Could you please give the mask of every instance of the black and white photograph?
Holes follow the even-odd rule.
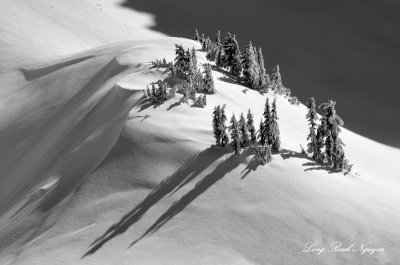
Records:
[[[0,265],[399,265],[400,260],[400,0],[83,0],[0,0]]]

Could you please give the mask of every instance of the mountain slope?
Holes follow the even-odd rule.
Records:
[[[114,0],[101,0],[91,1],[73,0],[69,1],[49,0],[33,0],[29,1],[17,0],[3,0],[0,4],[0,58],[0,73],[11,71],[17,68],[35,65],[39,62],[45,62],[70,55],[74,53],[97,47],[102,45],[124,41],[145,39],[161,37],[163,34],[146,29],[154,24],[154,18],[149,14],[132,11],[120,7],[120,1]]]
[[[346,175],[329,172],[301,155],[299,144],[306,146],[307,127],[305,106],[292,106],[284,98],[276,97],[283,149],[267,166],[257,166],[250,151],[238,157],[232,155],[231,148],[214,148],[211,130],[211,115],[213,107],[225,103],[228,117],[251,108],[258,126],[266,97],[236,84],[221,72],[213,71],[217,94],[207,97],[208,106],[203,109],[177,104],[181,96],[177,95],[158,107],[141,104],[138,100],[146,84],[167,76],[160,71],[149,69],[149,61],[159,58],[174,59],[174,43],[182,43],[185,47],[199,46],[193,41],[174,38],[156,40],[127,42],[99,48],[34,69],[11,73],[1,76],[10,86],[2,95],[0,126],[4,143],[1,162],[1,193],[0,241],[1,251],[0,265],[12,261],[16,264],[157,264],[394,264],[400,260],[398,223],[400,219],[398,166],[399,150],[376,143],[344,129],[341,136],[346,145],[345,150],[357,173]],[[303,253],[304,244],[313,241],[327,248],[331,242],[342,241],[344,247],[370,242],[374,248],[385,248],[384,252],[372,254],[346,253]],[[200,64],[206,61],[203,53],[197,53]]]

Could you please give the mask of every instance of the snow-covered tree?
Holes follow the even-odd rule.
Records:
[[[200,39],[200,43],[203,44],[205,40],[205,36],[204,33],[203,33]]]
[[[257,139],[256,138],[256,132],[254,124],[253,116],[250,109],[248,110],[247,119],[247,127],[250,134],[250,145],[252,146],[256,146]]]
[[[239,121],[239,124],[240,140],[241,147],[244,148],[248,147],[250,142],[250,136],[246,121],[242,111]]]
[[[279,152],[280,150],[280,143],[281,145],[280,136],[280,132],[279,127],[277,121],[278,120],[277,113],[276,102],[276,98],[275,98],[272,104],[271,111],[271,117],[272,123],[270,129],[271,127],[272,141],[272,151]]]
[[[215,42],[217,44],[221,44],[220,39],[220,31],[218,31],[216,35]]]
[[[220,117],[221,109],[220,105],[219,105],[215,107],[213,113],[213,117],[212,121],[214,138],[216,139],[216,145],[219,146],[221,145],[221,132],[219,128],[220,121]]]
[[[202,104],[204,108],[207,104],[206,94],[204,94],[202,98]]]
[[[308,112],[306,116],[307,119],[310,127],[309,129],[309,133],[307,137],[308,143],[307,147],[307,151],[311,156],[313,159],[317,160],[321,160],[321,150],[318,144],[316,131],[318,116],[317,116],[315,99],[313,97],[309,98],[306,104],[308,108]]]
[[[221,146],[225,147],[229,142],[229,138],[226,132],[227,127],[226,127],[225,123],[227,119],[225,112],[225,104],[220,110],[220,116],[219,129],[221,133]]]
[[[200,37],[197,29],[196,28],[193,39],[197,41],[201,40],[200,39]]]
[[[226,127],[225,123],[227,118],[226,119],[225,110],[225,105],[221,107],[220,105],[219,105],[214,108],[213,114],[213,118],[212,122],[213,126],[213,131],[214,137],[216,140],[216,145],[219,146],[226,146],[226,145],[229,141],[229,139],[226,133]]]
[[[175,56],[174,64],[175,72],[176,72],[175,76],[177,75],[180,77],[187,79],[193,65],[191,65],[191,54],[188,48],[186,51],[185,51],[182,45],[175,45],[176,49],[175,50],[176,58]]]
[[[271,146],[269,145],[265,146],[259,146],[255,148],[255,159],[262,165],[264,165],[272,160],[271,151]]]
[[[321,121],[321,126],[323,123],[326,127],[322,129],[322,131],[326,137],[325,144],[325,152],[326,158],[328,163],[333,165],[334,169],[343,170],[344,160],[345,162],[345,156],[343,147],[343,143],[339,136],[340,130],[341,132],[340,126],[343,126],[343,121],[336,113],[335,106],[336,102],[330,100],[326,103],[321,104],[319,108],[323,109],[325,113]]]
[[[266,102],[265,104],[263,116],[264,116],[264,120],[263,127],[262,126],[263,131],[261,131],[263,142],[261,142],[261,145],[272,145],[274,141],[272,128],[273,120],[271,114],[269,102],[268,98],[266,98]]]
[[[242,65],[241,58],[242,56],[240,50],[239,45],[236,39],[236,37],[234,34],[233,39],[233,51],[232,58],[230,64],[230,72],[235,76],[240,77],[242,70]]]
[[[205,72],[204,81],[204,88],[207,93],[214,94],[216,93],[216,88],[215,90],[214,83],[212,73],[211,65],[209,64],[205,64],[205,69],[204,74]]]
[[[267,90],[268,87],[269,77],[266,72],[262,50],[260,47],[258,50],[258,62],[260,70],[259,87],[263,90]]]
[[[257,89],[259,84],[258,67],[258,63],[255,55],[253,46],[251,42],[250,41],[244,52],[242,64],[243,68],[243,71],[244,81],[247,86],[253,89]]]
[[[239,155],[241,152],[240,137],[240,133],[238,123],[234,114],[233,115],[230,121],[230,127],[229,127],[231,139],[231,144],[234,150],[235,155]]]
[[[261,145],[265,145],[266,141],[265,134],[264,134],[265,132],[264,123],[262,119],[261,119],[260,123],[260,127],[258,132],[258,136],[259,142]]]
[[[289,89],[285,88],[282,82],[282,77],[281,77],[279,65],[277,65],[273,70],[271,76],[270,84],[270,88],[274,91],[274,93],[281,95],[290,96],[290,92],[291,93]]]
[[[195,71],[196,70],[198,69],[197,62],[197,57],[195,48],[193,47],[191,50],[191,60]]]

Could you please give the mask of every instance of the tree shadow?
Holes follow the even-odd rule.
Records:
[[[160,216],[154,224],[143,233],[144,234],[130,244],[129,248],[134,245],[144,238],[153,234],[169,221],[183,210],[192,202],[199,196],[206,191],[213,185],[221,179],[228,173],[235,169],[238,165],[244,162],[247,156],[245,152],[239,156],[232,155],[228,158],[220,163],[212,172],[207,175],[202,179],[196,183],[195,187],[183,196],[173,204],[170,207],[165,213]]]
[[[122,217],[120,221],[112,225],[104,234],[99,237],[90,245],[89,250],[81,257],[83,258],[94,253],[110,240],[115,237],[123,233],[143,217],[147,211],[167,195],[179,189],[188,183],[196,177],[214,162],[230,151],[228,148],[221,148],[214,146],[212,146],[207,149],[197,154],[189,160],[182,166],[171,176],[162,181],[155,190],[150,193],[146,198],[127,214]]]
[[[140,123],[142,123],[147,119],[151,117],[152,116],[148,114],[146,115],[137,115],[129,118],[129,119],[142,118],[140,121]]]
[[[178,101],[172,104],[168,107],[167,111],[171,110],[171,109],[180,105],[181,105],[181,101]]]
[[[281,157],[285,160],[291,158],[302,158],[306,159],[310,161],[314,161],[311,158],[304,154],[300,152],[286,149],[282,149],[280,152]]]
[[[330,174],[335,173],[340,173],[343,171],[335,169],[330,165],[326,163],[316,161],[307,155],[300,152],[284,149],[282,150],[281,151],[281,155],[284,160],[291,158],[299,158],[306,159],[309,161],[304,163],[301,165],[309,168],[304,169],[304,172],[317,170],[318,171],[322,170],[326,171]]]
[[[311,166],[308,168],[304,169],[305,172],[310,171],[326,171],[330,174],[337,173],[343,173],[341,170],[336,169],[329,165],[325,163],[320,163],[316,161],[311,161],[313,162],[308,162],[301,165],[306,166]],[[343,174],[347,175],[346,174],[346,173]]]
[[[221,81],[226,82],[231,84],[242,85],[240,82],[235,79],[229,78],[231,77],[224,76],[217,78]]]
[[[253,157],[250,162],[249,162],[247,166],[241,173],[243,173],[244,171],[244,173],[241,178],[242,180],[252,171],[256,171],[258,167],[259,165],[260,167],[260,163],[255,159],[257,158]]]

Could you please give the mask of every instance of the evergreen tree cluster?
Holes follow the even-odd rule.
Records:
[[[162,68],[170,69],[172,66],[173,65],[172,62],[167,62],[165,58],[161,59],[163,60],[159,59],[154,60],[156,61],[151,61],[152,66],[150,67],[152,68],[156,68],[158,71],[161,67]]]
[[[155,104],[160,104],[165,101],[167,100],[167,94],[168,96],[167,88],[167,84],[164,82],[160,80],[159,81],[151,83],[151,90],[148,85],[147,88],[147,93],[145,93],[145,95],[146,97],[151,99]]]
[[[272,69],[271,77],[266,71],[263,53],[261,48],[254,47],[250,41],[242,53],[235,35],[228,32],[224,39],[224,43],[221,43],[220,31],[216,34],[215,41],[212,41],[209,37],[205,38],[204,37],[200,38],[197,29],[193,38],[202,44],[202,50],[207,53],[206,58],[211,61],[215,61],[217,67],[228,68],[229,72],[245,85],[250,88],[264,93],[271,91],[276,94],[285,96],[291,104],[296,105],[300,103],[297,97],[291,95],[291,91],[283,85],[279,67],[279,65]]]
[[[264,114],[264,121],[261,120],[260,128],[257,133],[254,123],[254,119],[250,109],[248,111],[246,118],[242,112],[238,121],[235,114],[232,115],[228,129],[230,136],[230,143],[236,156],[240,155],[243,149],[250,148],[254,148],[256,160],[263,164],[268,163],[272,158],[271,151],[280,152],[280,138],[279,129],[277,121],[276,101],[274,100],[271,110],[267,98]],[[214,109],[213,116],[213,130],[214,136],[218,145],[224,146],[229,143],[229,139],[222,145],[221,142],[221,134],[226,135],[225,131],[226,127],[225,124],[226,118],[224,110],[225,109],[218,106]],[[223,120],[223,124],[217,121]],[[222,127],[224,133],[220,132]],[[225,118],[221,119],[221,114]],[[220,113],[222,108],[223,114]],[[256,141],[258,137],[260,140]]]
[[[171,70],[172,75],[178,77],[182,78],[189,83],[189,90],[193,90],[196,92],[201,92],[205,93],[212,94],[216,93],[212,73],[211,64],[204,64],[204,78],[197,63],[197,58],[195,49],[193,48],[190,50],[188,49],[185,51],[182,45],[176,45],[176,51],[175,49],[176,56],[174,62],[175,62]]]
[[[207,104],[206,94],[205,93],[202,97],[201,95],[197,97],[194,101],[194,106],[202,108],[204,108]]]
[[[324,113],[320,120],[320,125],[317,124],[318,118],[316,111],[316,103],[313,97],[310,97],[307,102],[308,112],[306,116],[310,127],[310,131],[307,138],[308,142],[307,151],[311,156],[315,160],[322,163],[326,163],[337,170],[350,171],[352,166],[346,158],[345,160],[345,153],[343,147],[344,145],[339,136],[341,130],[339,126],[343,126],[343,120],[336,114],[335,105],[337,103],[331,100],[318,106]]]
[[[227,118],[225,112],[225,105],[221,106],[219,105],[214,108],[212,121],[214,138],[216,139],[216,145],[219,146],[225,147],[229,142],[229,138],[226,132],[227,127],[226,126],[226,122]]]
[[[277,122],[278,118],[277,115],[276,100],[275,98],[270,108],[268,97],[265,104],[263,116],[264,116],[264,120],[261,120],[259,133],[259,137],[260,141],[259,142],[262,146],[266,145],[271,146],[271,150],[275,152],[280,152],[280,132],[279,127]]]

